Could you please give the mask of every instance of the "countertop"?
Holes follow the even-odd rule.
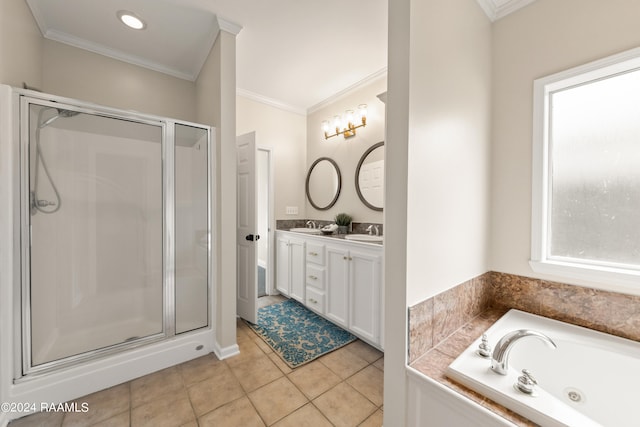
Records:
[[[341,240],[346,242],[351,243],[363,244],[378,247],[383,247],[383,242],[374,242],[358,240],[350,240],[344,238],[349,234],[339,234],[335,233],[331,234],[318,234],[304,233],[288,230],[290,229],[278,229],[275,231],[287,232],[304,237],[324,238]],[[352,233],[355,234],[361,234],[359,233]]]

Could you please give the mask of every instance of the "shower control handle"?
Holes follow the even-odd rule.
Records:
[[[54,202],[42,199],[38,199],[37,201],[36,199],[36,205],[39,207],[56,206],[56,202]]]

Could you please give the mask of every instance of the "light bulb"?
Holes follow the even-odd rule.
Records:
[[[353,126],[354,122],[354,111],[352,110],[346,110],[345,113],[345,121],[347,125],[347,127],[351,128]]]
[[[121,22],[130,28],[138,30],[144,29],[146,26],[145,22],[135,14],[132,12],[121,10],[117,12],[117,16]]]
[[[359,114],[362,122],[362,124],[366,124],[367,110],[367,105],[365,104],[360,104],[358,107]]]
[[[342,127],[342,121],[340,116],[336,115],[333,119],[335,130],[336,128],[336,132],[340,132]]]

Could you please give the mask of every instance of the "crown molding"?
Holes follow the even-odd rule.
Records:
[[[219,30],[227,32],[237,36],[239,34],[243,27],[239,25],[218,16],[216,17]]]
[[[311,114],[350,94],[355,91],[368,84],[374,81],[387,75],[387,66],[370,75],[350,86],[344,89],[320,102],[307,109],[307,114]]]
[[[507,2],[500,5],[496,4],[496,0],[477,0],[480,6],[491,21],[494,22],[534,2],[536,0],[510,0]]]
[[[237,96],[239,96],[264,104],[289,112],[300,115],[305,116],[307,115],[307,110],[304,108],[284,103],[275,99],[264,96],[241,88],[237,88],[236,91]]]
[[[128,54],[119,50],[110,48],[106,46],[69,35],[69,34],[52,30],[47,30],[44,34],[45,38],[108,57],[149,69],[189,81],[194,81],[197,77],[197,73],[184,72],[173,68],[167,67],[152,61],[145,60],[137,56]]]

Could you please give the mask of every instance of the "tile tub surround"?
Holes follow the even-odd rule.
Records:
[[[640,341],[640,296],[635,296],[571,285],[497,272],[488,272],[409,308],[409,363],[413,362],[469,321],[488,309],[496,307],[505,311],[513,308],[539,315],[633,340]]]
[[[409,308],[409,364],[414,361],[472,319],[484,311],[490,306],[491,290],[491,271],[465,282],[449,290],[437,295]]]
[[[610,292],[496,272],[488,272],[409,308],[409,365],[415,369],[519,426],[536,426],[532,422],[446,377],[446,368],[465,349],[508,310],[513,308],[634,340],[640,342],[640,297]]]
[[[514,308],[553,319],[599,331],[640,342],[640,296],[636,296],[553,282],[502,273],[492,272],[491,287],[492,291],[491,300],[494,307]]]

